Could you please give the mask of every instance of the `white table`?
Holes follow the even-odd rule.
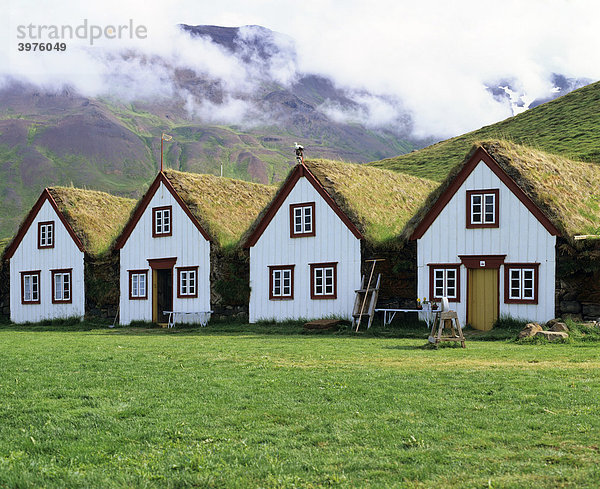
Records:
[[[175,327],[176,323],[181,321],[184,317],[189,316],[197,316],[197,321],[202,327],[206,326],[210,318],[213,311],[195,311],[191,312],[177,311],[163,311],[163,315],[169,315],[167,328],[171,328]]]
[[[429,324],[431,321],[432,312],[430,304],[425,304],[422,309],[391,309],[385,308],[375,309],[375,312],[383,312],[384,316],[384,327],[390,324],[398,312],[407,312],[426,313],[426,322]]]

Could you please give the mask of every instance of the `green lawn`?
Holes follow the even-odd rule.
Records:
[[[600,343],[525,344],[503,341],[469,341],[466,349],[446,347],[435,350],[423,348],[424,339],[342,334],[285,334],[298,328],[280,326],[277,333],[266,334],[267,326],[247,327],[248,332],[217,325],[198,330],[106,329],[91,325],[72,327],[20,327],[0,325],[0,487],[273,487],[548,488],[566,487],[589,488],[600,486]]]

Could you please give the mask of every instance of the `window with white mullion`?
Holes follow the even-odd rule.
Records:
[[[334,295],[334,267],[323,267],[321,268],[314,268],[314,294],[320,296]]]
[[[23,302],[39,302],[39,274],[25,274],[23,277]]]
[[[293,272],[291,267],[279,267],[271,269],[271,284],[270,297],[273,299],[291,299],[293,296]]]
[[[457,268],[436,268],[433,273],[434,281],[434,285],[433,289],[434,293],[434,298],[439,298],[446,297],[450,299],[457,299]]]
[[[482,196],[479,194],[473,194],[471,197],[471,223],[476,224],[482,224]]]
[[[495,194],[484,194],[484,224],[493,224],[495,221]]]
[[[180,290],[180,296],[196,296],[197,280],[197,270],[182,270],[179,272]]]
[[[314,236],[314,216],[315,202],[310,203],[294,204],[290,204],[290,216],[291,228],[290,226],[291,237]]]
[[[509,276],[510,283],[509,290],[509,298],[515,300],[527,300],[525,301],[535,300],[535,269],[525,268],[511,268]]]
[[[55,273],[54,276],[54,301],[66,301],[70,300],[71,294],[71,288],[70,273]]]

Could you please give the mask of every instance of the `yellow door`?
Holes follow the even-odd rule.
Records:
[[[152,272],[152,320],[154,323],[158,323],[158,289],[157,270],[153,269]]]
[[[468,305],[468,321],[473,328],[486,331],[491,329],[498,316],[498,269],[468,269],[469,290]]]

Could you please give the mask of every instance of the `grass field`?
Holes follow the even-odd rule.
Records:
[[[600,343],[577,341],[567,344],[521,344],[510,341],[469,341],[466,349],[446,347],[435,350],[423,348],[426,338],[397,338],[379,331],[368,335],[332,334],[298,334],[299,327],[244,326],[213,325],[201,330],[113,329],[86,324],[68,327],[0,325],[0,487],[266,487],[549,488],[566,487],[589,488],[600,486],[600,375]]]

